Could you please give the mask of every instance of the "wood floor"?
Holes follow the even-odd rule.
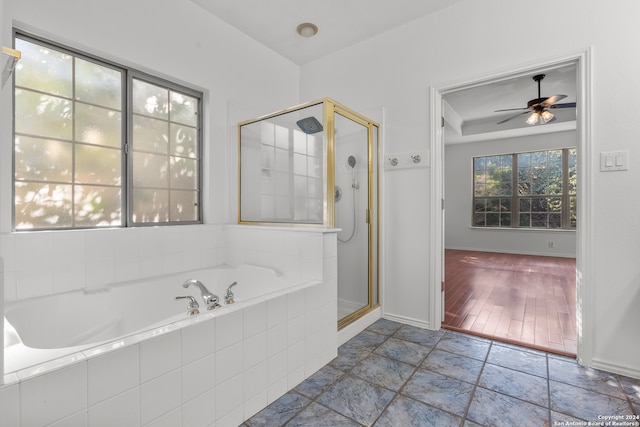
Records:
[[[442,327],[471,333],[565,355],[576,356],[576,302],[575,259],[455,250],[445,250],[445,319]]]

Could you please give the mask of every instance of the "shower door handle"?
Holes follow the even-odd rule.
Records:
[[[371,219],[370,210],[371,209],[367,209],[365,210],[366,224],[370,224]]]

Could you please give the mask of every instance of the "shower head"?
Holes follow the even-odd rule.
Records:
[[[352,155],[348,157],[348,163],[350,167],[354,168],[356,164],[356,160],[354,156]]]
[[[296,122],[300,129],[306,134],[313,134],[323,131],[323,126],[315,117],[311,116],[311,117],[304,118]]]

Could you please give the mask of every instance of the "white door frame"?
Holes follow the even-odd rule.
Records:
[[[533,62],[490,74],[461,81],[430,87],[430,205],[429,231],[432,248],[429,261],[430,279],[429,277],[430,315],[429,322],[435,330],[441,327],[444,305],[442,298],[441,284],[444,276],[444,163],[443,113],[442,98],[445,94],[493,82],[515,77],[537,70],[574,62],[577,69],[576,91],[577,99],[577,117],[576,121],[578,162],[577,207],[579,218],[576,234],[577,342],[577,355],[580,362],[586,365],[592,365],[594,320],[593,315],[592,262],[593,258],[592,247],[593,226],[591,216],[593,199],[592,195],[593,159],[591,139],[591,49],[587,48],[560,56]]]

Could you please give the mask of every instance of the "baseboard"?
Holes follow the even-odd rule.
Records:
[[[601,360],[602,359],[593,358],[590,367],[622,375],[633,378],[640,379],[640,370],[637,368],[616,364]]]
[[[576,258],[576,254],[557,253],[543,252],[527,251],[503,249],[498,250],[496,249],[479,248],[457,247],[447,247],[444,249],[467,251],[472,251],[494,253],[502,253],[519,255],[542,256],[554,257],[563,258]]]
[[[394,321],[400,323],[425,329],[435,330],[429,322],[427,322],[409,317],[396,315],[388,313],[383,313],[382,317],[388,320]]]

